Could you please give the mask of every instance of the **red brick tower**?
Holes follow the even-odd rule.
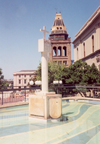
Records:
[[[49,62],[53,61],[54,62],[58,63],[62,63],[66,65],[67,66],[71,65],[71,38],[68,37],[68,34],[62,18],[60,13],[57,13],[55,18],[54,23],[51,29],[51,35],[50,33],[49,38],[51,41],[51,53],[49,53]]]

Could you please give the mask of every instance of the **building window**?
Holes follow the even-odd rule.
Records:
[[[92,35],[92,52],[94,52],[94,35]]]
[[[24,84],[26,84],[26,78],[24,81]]]
[[[78,47],[77,49],[77,61],[78,59]]]
[[[19,80],[19,84],[21,84],[21,80]]]
[[[96,57],[97,64],[99,61],[100,63],[100,55],[99,53]]]
[[[18,76],[21,77],[21,75]]]
[[[62,64],[62,61],[58,61],[58,64]]]
[[[85,58],[85,43],[83,43],[83,46],[84,56]]]
[[[67,65],[67,61],[63,61],[63,64],[66,65]]]
[[[26,77],[26,75],[23,76]]]
[[[67,35],[65,35],[65,40],[67,40]]]

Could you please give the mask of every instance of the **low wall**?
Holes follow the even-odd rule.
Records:
[[[72,100],[76,101],[81,100],[85,100],[96,101],[100,101],[100,99],[96,98],[92,98],[80,97],[65,97],[61,99],[64,100]]]

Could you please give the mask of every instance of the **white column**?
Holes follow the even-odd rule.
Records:
[[[45,111],[44,109],[45,116],[44,114],[45,119],[48,119],[49,117],[49,108],[48,103],[49,105],[49,100],[47,96],[45,98]]]
[[[48,92],[48,62],[47,53],[43,52],[41,54],[41,60],[42,64],[41,62],[42,65],[41,70],[42,84],[42,92]]]
[[[48,53],[52,52],[51,51],[50,47],[51,49],[51,42],[48,40],[46,40],[46,36],[45,36],[47,32],[48,34],[48,31],[46,31],[46,27],[44,25],[43,29],[41,29],[39,30],[43,32],[43,39],[40,39],[39,42],[39,52],[41,52],[41,72],[42,86],[42,92],[44,93],[48,92]]]

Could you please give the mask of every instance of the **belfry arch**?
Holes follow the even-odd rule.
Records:
[[[58,56],[62,56],[61,47],[60,45],[58,48]]]
[[[67,47],[65,45],[63,48],[63,56],[67,56]]]
[[[57,56],[57,49],[54,45],[53,50],[53,56]]]

